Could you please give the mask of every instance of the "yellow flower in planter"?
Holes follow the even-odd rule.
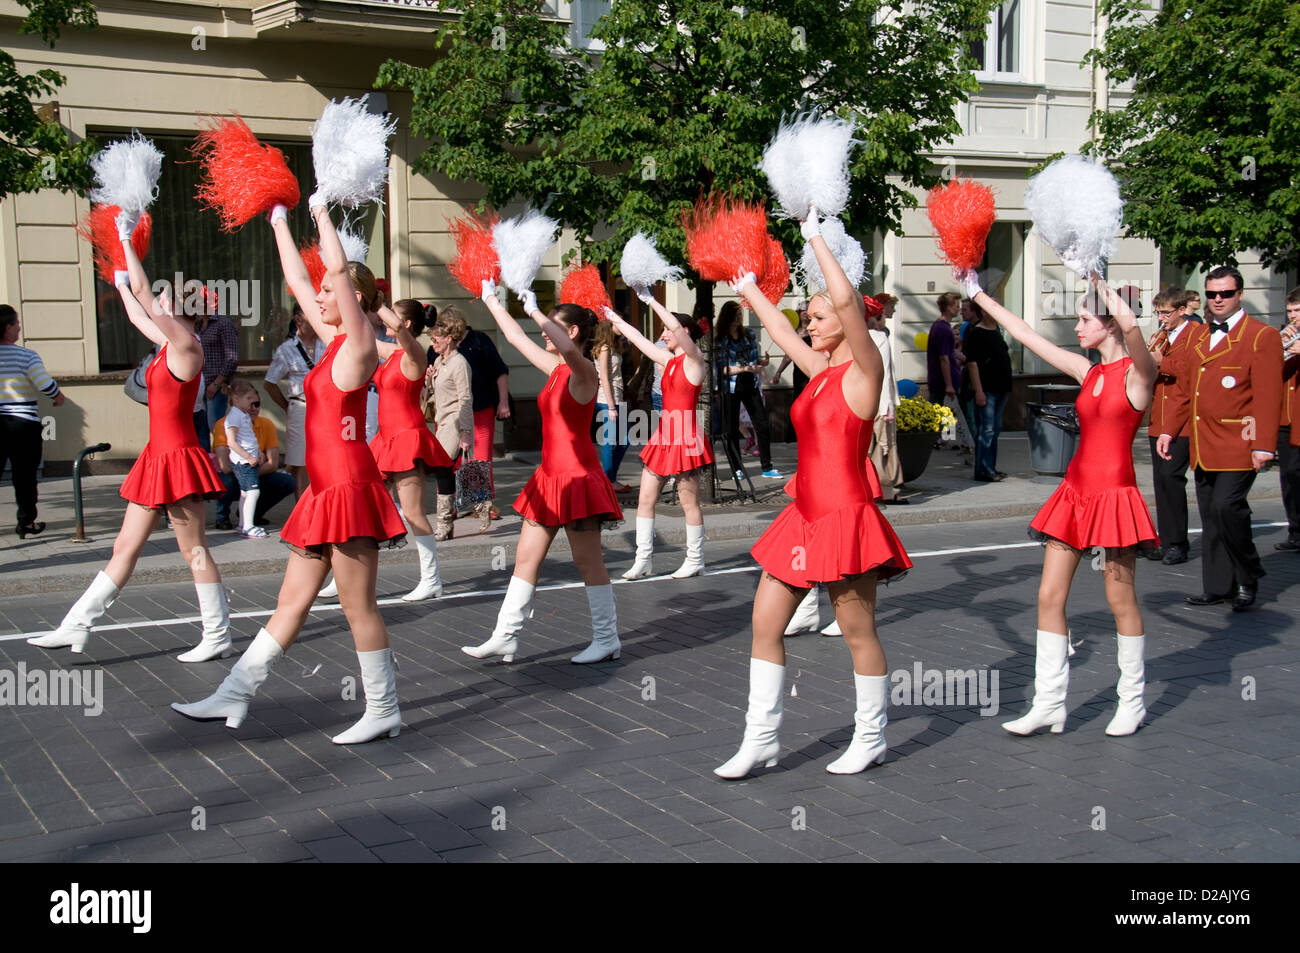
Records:
[[[951,409],[944,405],[932,403],[918,396],[917,398],[902,398],[896,407],[895,416],[896,428],[898,432],[938,433],[955,425],[955,418]]]

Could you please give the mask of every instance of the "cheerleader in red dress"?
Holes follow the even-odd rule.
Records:
[[[379,398],[378,412],[379,430],[369,446],[385,480],[396,487],[402,514],[413,530],[412,537],[419,553],[420,581],[413,591],[402,597],[404,601],[412,602],[439,597],[442,593],[434,528],[430,525],[425,506],[427,473],[433,469],[449,472],[453,462],[427,426],[420,399],[428,363],[426,351],[416,342],[424,327],[424,314],[421,308],[403,308],[403,316],[386,307],[380,307],[378,313],[397,343],[377,342],[378,356],[382,362],[374,378]]]
[[[133,573],[138,558],[164,510],[169,514],[182,557],[190,564],[204,626],[201,644],[178,657],[181,662],[198,662],[228,655],[232,648],[229,627],[229,610],[220,572],[205,542],[205,499],[224,494],[224,488],[207,452],[199,444],[192,414],[201,381],[203,352],[193,327],[195,315],[174,315],[169,293],[156,298],[129,238],[136,224],[123,212],[117,222],[129,269],[115,273],[115,282],[131,323],[159,349],[146,371],[150,437],[119,492],[129,502],[110,560],[52,634],[27,640],[43,648],[70,647],[75,654],[83,651],[92,625],[109,607]]]
[[[350,729],[332,739],[337,744],[353,744],[398,734],[401,726],[392,653],[376,596],[379,546],[400,543],[406,532],[364,438],[368,385],[378,365],[376,339],[366,314],[378,298],[373,276],[364,265],[348,261],[325,206],[312,207],[327,273],[317,295],[288,226],[285,206],[277,206],[270,215],[287,284],[328,350],[305,379],[307,462],[310,483],[280,533],[291,549],[275,612],[212,697],[193,704],[172,704],[173,709],[196,720],[225,719],[227,727],[237,728],[245,717],[253,694],[268,676],[271,666],[296,640],[326,573],[332,566],[343,610],[354,636],[366,698],[365,715]]]
[[[1119,667],[1118,710],[1105,731],[1112,736],[1133,734],[1144,719],[1144,628],[1134,586],[1137,548],[1159,546],[1157,533],[1136,483],[1131,444],[1152,396],[1157,369],[1128,304],[1095,274],[1091,276],[1094,289],[1081,298],[1075,332],[1081,348],[1099,350],[1102,363],[1093,367],[1085,357],[1051,343],[981,290],[973,271],[959,276],[968,295],[1014,337],[1047,363],[1080,382],[1081,391],[1076,403],[1080,427],[1080,442],[1061,485],[1031,522],[1031,534],[1047,542],[1038,597],[1035,691],[1032,707],[1025,716],[1002,726],[1011,733],[1025,735],[1047,726],[1054,733],[1062,732],[1066,716],[1069,643],[1065,609],[1074,573],[1086,551],[1105,548],[1104,580],[1107,599],[1115,618]]]
[[[593,639],[588,647],[570,660],[583,665],[621,656],[612,586],[604,564],[600,535],[601,522],[622,520],[622,512],[613,487],[603,471],[590,435],[598,386],[598,371],[584,353],[598,319],[588,308],[562,303],[547,316],[538,310],[535,295],[528,291],[524,297],[525,310],[541,330],[547,342],[544,348],[533,342],[500,302],[490,279],[483,284],[483,299],[505,338],[548,379],[537,399],[543,434],[542,462],[513,505],[523,518],[514,571],[492,636],[482,645],[461,647],[464,652],[476,658],[500,656],[509,663],[517,652],[518,634],[527,618],[542,562],[560,527],[565,529],[575,564],[584,582],[591,615]]]
[[[672,313],[645,291],[640,296],[660,318],[664,327],[662,339],[667,349],[656,346],[610,309],[605,313],[608,320],[650,360],[664,367],[662,378],[663,404],[657,428],[641,455],[643,462],[636,521],[636,558],[633,566],[622,575],[627,580],[651,575],[656,502],[668,477],[674,476],[686,523],[686,559],[672,578],[686,578],[703,572],[702,546],[704,538],[703,515],[698,501],[701,469],[714,463],[713,451],[699,423],[698,398],[708,368],[704,357],[696,345],[700,332],[698,326],[683,327]]]
[[[867,331],[862,296],[855,291],[822,237],[815,209],[801,229],[815,253],[828,287],[812,296],[808,307],[811,346],[805,344],[787,320],[758,289],[751,274],[740,277],[733,286],[762,321],[772,339],[810,379],[790,413],[798,440],[799,457],[793,499],[750,550],[764,570],[755,596],[749,700],[743,742],[737,754],[714,772],[723,778],[743,778],[758,764],[774,765],[778,756],[785,667],[784,635],[798,604],[813,585],[825,584],[853,661],[856,701],[855,732],[849,748],[826,769],[837,774],[856,773],[883,759],[886,749],[884,733],[889,683],[885,655],[877,636],[874,617],[877,580],[894,576],[912,567],[904,547],[876,505],[868,453],[881,392],[883,366],[880,353]]]

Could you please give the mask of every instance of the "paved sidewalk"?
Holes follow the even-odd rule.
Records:
[[[968,670],[998,684],[988,702],[908,694],[890,710],[888,761],[860,775],[838,777],[823,768],[849,741],[852,722],[852,670],[842,641],[809,634],[789,640],[780,765],[742,782],[721,782],[711,773],[739,744],[745,707],[750,607],[756,579],[746,540],[708,542],[709,575],[680,581],[659,578],[616,586],[623,659],[582,668],[567,661],[588,639],[587,607],[579,587],[545,588],[572,578],[567,559],[550,560],[514,665],[479,662],[457,648],[487,637],[509,570],[469,557],[446,565],[447,594],[435,603],[383,606],[401,668],[397,681],[405,723],[400,737],[343,749],[329,740],[363,710],[348,688],[358,664],[337,608],[314,611],[300,643],[278,664],[239,731],[183,719],[167,705],[208,695],[230,669],[230,660],[185,667],[173,657],[197,638],[194,615],[194,590],[188,583],[129,586],[82,656],[43,651],[0,635],[0,677],[19,670],[80,672],[102,680],[102,715],[88,716],[83,705],[0,705],[0,861],[898,861],[1294,861],[1300,858],[1300,778],[1295,747],[1295,699],[1300,688],[1299,557],[1271,549],[1283,531],[1257,524],[1256,534],[1268,573],[1253,613],[1186,607],[1181,597],[1199,589],[1199,535],[1186,566],[1139,563],[1139,589],[1148,635],[1148,725],[1131,738],[1108,739],[1103,731],[1115,703],[1115,640],[1099,574],[1081,566],[1069,607],[1075,641],[1065,734],[1014,738],[998,724],[1023,712],[1032,691],[1035,591],[1042,557],[1019,518],[898,527],[917,569],[881,590],[878,623],[898,690],[916,672]],[[237,646],[242,651],[273,603],[279,575],[234,580]],[[0,601],[0,632],[24,632],[52,625],[65,607],[35,593]],[[414,561],[382,568],[381,592],[404,592],[415,578]],[[680,546],[662,546],[656,564],[670,570],[681,558]],[[1268,500],[1256,507],[1256,520],[1277,521],[1281,506]],[[930,555],[962,543],[994,548]]]
[[[0,536],[0,596],[37,592],[81,591],[108,560],[125,505],[118,494],[122,476],[99,476],[82,481],[88,544],[71,542],[75,523],[71,478],[50,480],[41,483],[41,518],[50,524],[44,534],[21,541],[11,532]],[[968,457],[951,450],[935,451],[923,476],[904,489],[910,505],[885,508],[894,525],[968,521],[1033,514],[1058,486],[1061,478],[1035,476],[1030,468],[1027,436],[1022,432],[1002,434],[998,465],[1011,476],[1000,484],[975,483]],[[498,498],[505,515],[488,534],[479,535],[474,519],[457,522],[458,538],[438,545],[444,560],[485,559],[511,548],[517,538],[519,518],[508,508],[539,462],[538,454],[522,453],[496,463]],[[756,538],[788,499],[782,491],[786,481],[759,477],[756,459],[745,459],[760,502],[737,502],[734,483],[724,484],[719,503],[705,507],[707,534],[711,540]],[[282,573],[286,556],[274,532],[290,512],[292,500],[286,500],[271,511],[271,538],[247,541],[234,532],[209,530],[209,546],[225,577]],[[132,584],[189,580],[188,562],[180,559],[173,534],[160,526],[139,562]],[[625,521],[621,528],[605,532],[604,544],[611,553],[626,554],[633,550],[636,497],[624,497]],[[665,542],[681,543],[685,541],[684,520],[665,493],[657,518],[656,531]],[[1140,435],[1134,443],[1135,466],[1140,486],[1153,507],[1147,437]],[[1277,469],[1269,469],[1256,482],[1251,501],[1280,498]],[[773,444],[774,463],[787,477],[795,472],[796,444]],[[416,555],[412,547],[381,553],[385,565],[416,565]],[[640,460],[630,451],[619,475],[634,488],[639,482]],[[11,506],[9,487],[0,487],[0,506]],[[1189,509],[1195,510],[1194,490],[1189,476]],[[563,533],[556,540],[557,551],[568,550]],[[725,455],[716,447],[725,471]]]

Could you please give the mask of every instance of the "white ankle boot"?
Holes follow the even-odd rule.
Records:
[[[182,663],[195,663],[228,656],[233,650],[233,644],[229,634],[229,610],[226,590],[221,582],[213,583],[195,583],[203,624],[203,635],[199,645],[178,657]]]
[[[687,548],[686,558],[681,567],[672,574],[672,578],[687,578],[701,573],[704,569],[702,550],[704,538],[704,528],[702,524],[698,525],[686,524]]]
[[[757,765],[775,766],[779,756],[779,742],[778,735],[783,713],[783,687],[785,666],[750,657],[750,683],[745,732],[740,749],[732,759],[715,769],[714,774],[727,779],[745,778]]]
[[[645,518],[637,516],[636,521],[636,554],[633,566],[623,574],[623,579],[634,579],[650,576],[652,572],[652,559],[655,518]]]
[[[65,616],[57,630],[47,635],[28,638],[27,643],[42,648],[57,648],[70,647],[73,653],[81,653],[87,643],[90,629],[111,605],[121,590],[104,571],[100,571],[87,589]]]
[[[821,629],[821,635],[826,636],[841,636],[842,632],[837,621],[833,619],[829,624]]]
[[[317,594],[317,599],[333,599],[338,598],[338,591],[337,582],[332,573],[326,583]]]
[[[530,606],[536,586],[512,575],[492,636],[484,643],[478,646],[462,646],[462,651],[471,656],[480,659],[495,655],[502,657],[505,662],[512,661],[518,645],[517,637],[526,619],[532,616]]]
[[[426,536],[416,535],[412,536],[418,551],[421,576],[417,587],[401,599],[407,602],[414,602],[440,597],[443,590],[438,563],[435,535],[431,534]]]
[[[273,662],[284,655],[284,651],[266,629],[262,628],[213,695],[201,701],[189,704],[174,703],[170,706],[179,713],[195,720],[210,720],[225,719],[227,728],[237,729],[245,718],[251,698],[269,675]]]
[[[1035,693],[1030,711],[1024,717],[1003,724],[1004,729],[1016,735],[1027,735],[1048,726],[1052,733],[1062,733],[1065,721],[1069,671],[1068,664],[1068,636],[1037,630]]]
[[[819,625],[818,590],[814,585],[798,605],[792,618],[786,628],[785,635],[795,635],[805,632],[816,631]]]
[[[617,622],[612,584],[607,584],[600,586],[585,586],[591,616],[593,639],[590,645],[582,652],[572,658],[571,662],[579,664],[588,664],[611,659],[618,660],[621,655],[621,645],[617,631]]]
[[[1118,665],[1121,672],[1117,687],[1118,705],[1116,713],[1104,732],[1110,736],[1124,736],[1133,734],[1145,719],[1146,712],[1143,697],[1145,683],[1144,670],[1145,636],[1130,637],[1117,634]]]
[[[865,676],[854,673],[856,700],[855,731],[851,744],[841,757],[827,765],[826,771],[833,774],[857,774],[873,764],[883,762],[887,748],[884,732],[887,721],[886,713],[889,690],[889,676]]]
[[[385,735],[391,738],[399,735],[401,724],[401,714],[399,710],[396,687],[396,667],[391,648],[357,653],[360,665],[366,704],[365,714],[352,728],[334,737],[333,742],[339,745],[359,744],[371,741]]]

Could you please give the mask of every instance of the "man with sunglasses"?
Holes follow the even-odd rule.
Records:
[[[1188,511],[1186,493],[1186,474],[1189,463],[1189,438],[1185,435],[1179,436],[1170,443],[1170,459],[1165,459],[1157,453],[1157,440],[1168,428],[1166,421],[1174,401],[1173,386],[1175,378],[1163,368],[1167,360],[1186,349],[1191,325],[1186,321],[1185,295],[1183,291],[1166,287],[1154,296],[1153,305],[1159,324],[1150,341],[1150,351],[1159,370],[1152,399],[1148,434],[1150,445],[1158,530],[1162,548],[1149,551],[1149,559],[1161,559],[1165,565],[1178,565],[1188,560]],[[1169,360],[1171,366],[1177,361]]]
[[[1207,324],[1189,327],[1187,349],[1166,358],[1160,369],[1174,377],[1174,397],[1156,450],[1165,461],[1172,460],[1171,444],[1185,429],[1188,433],[1190,462],[1194,466],[1198,506],[1202,524],[1202,593],[1185,600],[1194,607],[1230,602],[1237,612],[1250,608],[1256,600],[1258,580],[1265,574],[1251,534],[1251,511],[1246,498],[1257,473],[1275,457],[1282,386],[1282,349],[1279,331],[1245,314],[1242,304],[1243,279],[1238,269],[1224,265],[1209,272],[1205,284]]]

